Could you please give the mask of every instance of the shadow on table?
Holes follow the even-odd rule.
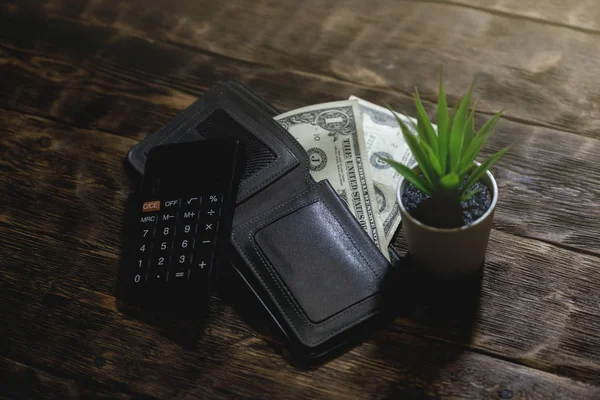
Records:
[[[452,341],[468,343],[472,335],[472,331],[479,305],[483,275],[483,268],[475,274],[460,280],[450,281],[439,280],[423,272],[408,255],[401,260],[385,282],[384,292],[387,304],[393,316],[410,320],[412,328],[429,336],[435,336]]]
[[[394,271],[386,278],[383,290],[388,308],[387,314],[368,325],[362,330],[353,332],[354,337],[348,342],[324,356],[316,359],[300,359],[291,352],[287,338],[278,328],[262,305],[234,271],[224,280],[225,284],[220,287],[219,296],[232,305],[240,317],[267,342],[272,349],[294,367],[302,369],[315,369],[346,352],[366,340],[374,340],[382,350],[380,358],[386,360],[390,355],[389,348],[397,345],[392,341],[386,342],[389,338],[385,333],[395,329],[394,321],[403,319],[408,322],[406,329],[399,325],[400,330],[418,336],[438,337],[445,341],[461,343],[469,343],[479,303],[482,278],[482,272],[459,282],[441,282],[421,273],[408,257],[396,258]],[[394,362],[402,361],[393,355]],[[446,357],[450,363],[452,357]],[[388,339],[381,341],[382,336]]]
[[[278,328],[276,324],[266,310],[259,300],[234,270],[232,266],[225,266],[222,271],[216,289],[217,296],[233,307],[237,316],[263,339],[274,352],[283,358],[289,363],[293,364],[294,360],[288,349],[285,335]]]
[[[440,281],[426,274],[407,256],[401,260],[399,266],[386,280],[384,291],[393,322],[373,336],[373,340],[377,348],[377,357],[388,365],[399,371],[408,371],[410,377],[418,377],[418,388],[408,388],[401,385],[391,389],[394,393],[387,393],[392,398],[409,396],[410,398],[424,396],[423,391],[436,381],[439,374],[448,374],[447,370],[443,372],[444,367],[453,363],[464,352],[463,346],[470,343],[479,307],[483,277],[483,267],[478,273],[459,281]]]

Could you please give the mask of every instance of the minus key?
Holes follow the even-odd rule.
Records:
[[[203,246],[211,246],[215,244],[215,238],[202,238],[196,241],[198,243]]]

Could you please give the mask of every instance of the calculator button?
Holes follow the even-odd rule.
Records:
[[[187,252],[176,252],[173,258],[172,265],[174,268],[181,267],[186,267],[190,264],[191,260],[191,253],[186,251]]]
[[[157,286],[161,286],[166,283],[167,271],[165,270],[157,270],[159,271],[154,271],[149,273],[148,276],[148,284],[149,284],[156,287]]]
[[[139,257],[137,257],[136,262],[136,268],[139,270],[148,268],[149,264],[149,257],[143,256]]]
[[[187,281],[189,276],[189,269],[187,268],[174,268],[173,270],[169,271],[168,280],[168,282],[172,284],[173,283]]]
[[[160,270],[163,269],[168,268],[170,265],[170,259],[169,254],[162,254],[160,255],[156,255],[152,260],[151,265],[152,269]]]
[[[143,241],[139,241],[137,247],[137,253],[139,258],[144,257],[149,257],[151,252],[152,246],[151,242]]]
[[[223,197],[221,193],[211,193],[207,195],[206,195],[203,200],[204,204],[209,205],[220,205],[222,201],[222,197]]]
[[[201,205],[202,201],[202,200],[200,196],[195,196],[191,197],[188,197],[183,199],[182,204],[183,207],[188,209],[192,209],[197,208]]]
[[[191,210],[187,211],[184,211],[182,215],[184,221],[192,221],[198,219],[199,213],[197,210]]]
[[[165,238],[174,237],[175,233],[175,225],[171,224],[172,225],[165,225],[159,226],[158,231],[156,236],[160,238]]]
[[[154,224],[158,222],[158,217],[155,213],[154,215],[142,215],[140,218],[140,223],[143,224],[147,224],[149,225]]]
[[[221,213],[221,209],[217,206],[212,206],[208,205],[207,207],[202,210],[201,215],[202,217],[207,218],[217,218],[219,217]]]
[[[154,245],[154,253],[152,253],[156,256],[160,255],[163,256],[170,254],[171,251],[173,247],[173,241],[168,239],[162,240],[163,239],[156,241]]]
[[[139,286],[145,284],[146,282],[147,275],[144,273],[140,273],[142,272],[134,274],[132,281],[134,285]]]
[[[159,200],[156,200],[152,201],[147,201],[142,204],[142,211],[143,213],[156,212],[160,210],[160,206],[161,204]]]
[[[160,222],[163,223],[169,223],[175,221],[177,217],[177,212],[169,212],[161,214],[160,218]]]
[[[178,225],[177,230],[177,235],[180,236],[193,236],[196,232],[197,225],[194,221],[189,221]]]
[[[213,264],[213,252],[205,249],[199,249],[194,255],[192,266],[194,269],[205,270],[210,270]]]
[[[165,200],[163,203],[163,208],[166,210],[164,211],[169,211],[174,210],[179,208],[180,204],[180,199],[171,199],[169,200]]]
[[[218,221],[206,221],[200,224],[198,232],[203,234],[204,235],[209,235],[212,233],[216,234],[217,233],[219,224]]]
[[[152,226],[142,226],[140,236],[141,239],[152,239],[154,235],[154,230],[156,229]]]
[[[194,238],[190,238],[184,237],[186,238],[182,238],[175,241],[175,245],[174,247],[175,251],[188,251],[194,248]]]
[[[209,248],[215,245],[216,241],[216,237],[200,237],[200,238],[196,240],[196,248]]]

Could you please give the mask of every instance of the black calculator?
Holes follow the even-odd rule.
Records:
[[[121,277],[124,296],[129,303],[164,303],[175,296],[209,296],[217,266],[227,258],[233,213],[241,168],[239,141],[231,137],[157,146],[148,152],[139,200],[136,204],[134,226],[128,228],[129,257]]]

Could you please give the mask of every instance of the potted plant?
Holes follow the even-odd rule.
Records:
[[[497,114],[489,120],[476,132],[474,128],[475,105],[469,113],[473,83],[454,111],[449,116],[443,80],[440,76],[437,110],[437,132],[427,115],[419,97],[418,91],[414,92],[417,115],[417,125],[413,127],[416,134],[393,112],[417,163],[412,169],[391,159],[385,159],[401,176],[397,193],[397,200],[402,214],[403,228],[411,257],[417,264],[436,277],[455,279],[476,273],[483,267],[494,211],[498,196],[498,189],[494,178],[488,169],[509,149],[504,148],[481,163],[474,161],[482,147],[492,133],[502,113]]]

